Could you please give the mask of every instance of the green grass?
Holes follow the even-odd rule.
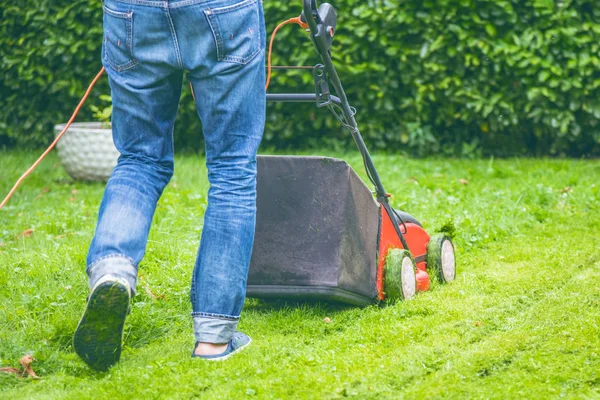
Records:
[[[84,306],[87,292],[84,262],[104,186],[71,181],[52,157],[44,163],[0,214],[0,366],[17,366],[20,356],[31,353],[38,360],[33,367],[42,378],[37,381],[0,374],[0,398],[258,398],[563,398],[600,398],[600,165],[599,161],[514,159],[508,160],[417,160],[396,156],[374,157],[395,206],[414,214],[432,232],[452,220],[457,227],[458,276],[454,284],[438,286],[408,302],[362,308],[318,304],[247,301],[240,327],[255,340],[248,350],[222,364],[190,359],[193,344],[188,297],[190,277],[206,203],[207,180],[202,158],[178,157],[176,175],[159,204],[142,270],[143,281],[158,298],[154,299],[140,286],[126,327],[125,348],[121,363],[103,375],[89,370],[74,354],[70,341]],[[0,194],[6,193],[14,180],[35,159],[35,154],[0,152]],[[354,153],[345,156],[362,176],[360,158]],[[36,229],[30,237],[18,236],[27,229]]]

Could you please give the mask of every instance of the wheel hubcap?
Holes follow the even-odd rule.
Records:
[[[449,240],[444,240],[442,247],[441,256],[442,266],[442,273],[445,281],[449,282],[455,279],[455,261],[454,248],[452,244]]]
[[[412,260],[408,257],[404,257],[402,263],[402,268],[401,272],[402,276],[402,287],[403,297],[406,299],[413,297],[416,291],[416,279],[414,267]]]

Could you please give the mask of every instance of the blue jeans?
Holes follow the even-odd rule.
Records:
[[[90,287],[106,273],[126,278],[135,292],[138,265],[144,256],[149,231],[157,202],[174,172],[173,127],[182,88],[183,75],[185,71],[195,91],[197,112],[202,122],[206,147],[206,162],[210,185],[202,235],[192,279],[191,296],[195,335],[198,342],[227,343],[235,331],[244,302],[248,269],[253,245],[256,213],[256,154],[263,134],[265,117],[265,74],[264,67],[265,31],[262,3],[258,0],[106,0],[104,4],[104,30],[102,60],[109,78],[113,104],[112,126],[115,144],[121,155],[107,185],[100,208],[98,222],[87,260]]]

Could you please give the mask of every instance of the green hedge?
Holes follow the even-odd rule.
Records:
[[[368,144],[374,148],[418,154],[441,153],[457,155],[486,154],[508,155],[515,154],[594,156],[600,155],[600,7],[592,0],[331,0],[340,15],[333,54],[349,98],[358,111],[357,119]],[[24,0],[18,3],[4,1],[0,6],[0,144],[35,146],[48,143],[52,135],[52,124],[66,120],[91,79],[100,67],[101,3],[87,0]],[[278,105],[269,105],[264,145],[271,148],[293,149],[328,145],[343,149],[353,144],[348,136],[328,113],[311,105]],[[296,25],[281,29],[275,46],[274,59],[276,64],[315,64],[318,60],[306,35]],[[175,133],[178,148],[198,149],[202,146],[200,128],[188,91],[185,87]],[[302,1],[264,1],[269,32],[280,21],[299,14]],[[311,76],[299,71],[286,74],[275,70],[272,91],[311,91]],[[104,79],[96,91],[91,103],[99,104],[98,95],[109,91]],[[91,119],[87,106],[78,120]]]

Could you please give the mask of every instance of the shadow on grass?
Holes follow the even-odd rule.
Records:
[[[256,314],[268,314],[277,311],[302,310],[307,311],[311,311],[316,314],[319,313],[337,313],[354,309],[360,309],[365,307],[356,306],[338,302],[329,302],[313,300],[303,300],[256,299],[248,299],[245,304],[244,311],[250,311]]]

